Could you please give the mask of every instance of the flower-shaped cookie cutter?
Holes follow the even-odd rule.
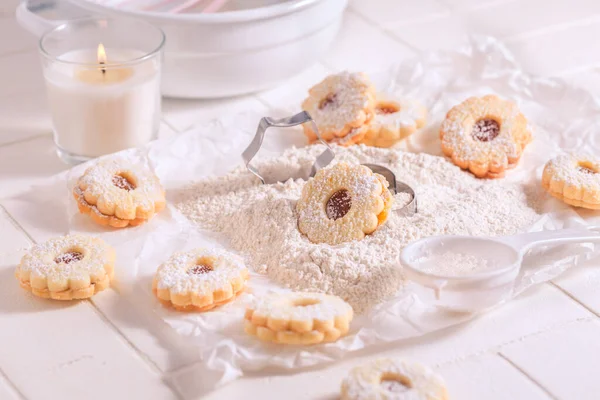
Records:
[[[404,206],[399,208],[393,206],[392,210],[400,216],[411,216],[418,212],[417,197],[414,189],[405,183],[397,180],[395,175],[389,168],[376,164],[362,164],[370,169],[374,172],[384,176],[389,183],[389,190],[395,195],[401,193],[408,193],[412,198],[410,202]]]
[[[309,177],[314,177],[317,171],[329,165],[336,155],[329,146],[321,137],[315,123],[310,115],[304,111],[289,117],[275,119],[268,117],[263,117],[258,126],[256,134],[252,141],[242,154],[247,169],[259,179],[263,184],[267,183],[265,179],[251,163],[252,159],[256,156],[262,145],[265,134],[268,128],[273,127],[291,127],[307,123],[311,123],[313,129],[316,134],[319,141],[325,146],[325,150],[317,157],[311,169]]]

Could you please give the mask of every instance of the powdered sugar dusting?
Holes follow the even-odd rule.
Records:
[[[412,400],[427,399],[441,399],[446,398],[446,388],[443,379],[430,369],[420,364],[402,360],[388,359],[383,358],[375,360],[351,370],[348,376],[342,383],[343,397],[349,399],[408,399]]]
[[[83,255],[81,252],[75,251],[71,251],[64,253],[55,258],[54,262],[58,264],[62,263],[69,264],[80,260],[83,259]]]
[[[423,154],[406,153],[398,150],[370,148],[362,145],[349,148],[334,146],[336,162],[380,164],[390,168],[399,179],[415,189],[419,203],[419,212],[412,217],[402,217],[392,212],[388,221],[372,234],[359,241],[352,241],[335,246],[311,243],[297,228],[298,216],[295,208],[305,182],[300,179],[290,179],[284,183],[262,185],[242,166],[223,177],[209,178],[188,188],[176,202],[176,207],[201,228],[221,232],[228,238],[231,247],[245,256],[250,267],[280,284],[296,290],[319,292],[337,295],[348,301],[357,312],[362,312],[395,294],[402,287],[404,280],[402,270],[397,264],[400,251],[409,243],[420,238],[435,235],[458,234],[475,236],[513,234],[524,230],[540,217],[535,208],[539,193],[536,185],[530,187],[498,181],[481,181],[462,171],[444,158]],[[257,167],[262,172],[294,177],[304,168],[309,167],[324,148],[320,145],[286,151],[282,157],[258,161]]]
[[[343,137],[335,138],[329,141],[329,143],[338,144],[338,145],[347,146],[359,142],[365,135],[369,129],[369,125],[364,125],[359,127],[351,129],[348,134]]]
[[[342,72],[338,74],[329,76],[309,90],[309,97],[303,102],[303,109],[307,111],[317,124],[320,130],[327,132],[341,132],[348,128],[364,122],[373,94],[373,88],[366,75],[359,73]]]
[[[196,249],[191,251],[174,254],[170,259],[159,267],[156,273],[157,285],[159,289],[167,289],[174,293],[195,293],[202,294],[211,293],[230,284],[232,280],[240,278],[246,270],[245,264],[241,258],[226,251],[215,249]],[[202,265],[202,260],[212,259],[211,266]]]
[[[508,167],[509,163],[513,163],[520,157],[523,146],[527,143],[519,143],[518,139],[524,135],[520,132],[527,130],[527,122],[515,104],[501,99],[495,96],[486,96],[482,98],[470,98],[451,109],[441,126],[441,134],[442,146],[448,154],[461,161],[468,163],[483,164]],[[488,115],[494,115],[499,121],[497,132],[490,123],[484,122],[478,125],[480,117],[485,121],[489,121]]]
[[[331,196],[326,205],[326,214],[329,219],[336,220],[343,217],[347,213],[351,206],[352,202],[351,196],[347,190],[342,189]]]
[[[394,209],[400,210],[401,209],[407,206],[413,199],[413,197],[410,193],[406,192],[401,192],[394,195]]]
[[[549,161],[546,167],[549,173],[551,173],[553,180],[563,181],[570,186],[579,186],[590,191],[600,191],[600,159],[588,154],[570,154],[558,156],[554,159]]]
[[[495,121],[491,119],[483,119],[478,121],[477,121],[473,127],[472,134],[475,139],[479,141],[486,142],[493,140],[499,134],[500,130],[500,125]]]
[[[65,282],[71,279],[89,278],[89,276],[103,275],[105,266],[109,263],[112,252],[109,246],[99,239],[81,235],[69,235],[61,237],[54,238],[42,243],[34,245],[22,259],[18,271],[22,280],[27,280],[30,276],[47,278],[49,282]]]
[[[397,112],[392,109],[386,109],[388,112],[377,112],[378,108],[376,108],[375,118],[374,116],[373,124],[377,124],[389,127],[389,128],[398,129],[409,127],[417,128],[419,124],[419,121],[424,121],[427,113],[425,107],[416,101],[410,100],[396,99],[384,96],[380,96],[378,107],[382,107],[387,103],[391,103],[397,105]]]
[[[78,181],[77,185],[84,197],[91,205],[100,204],[113,212],[108,215],[114,215],[122,208],[134,207],[151,213],[154,209],[155,202],[164,200],[163,190],[158,179],[150,169],[140,165],[135,165],[123,159],[116,158],[99,161],[89,167]],[[90,199],[94,199],[96,202],[90,203]]]
[[[125,177],[118,175],[114,175],[112,178],[113,185],[117,187],[118,188],[128,191],[135,189],[135,185],[128,181]]]
[[[272,293],[255,299],[251,306],[255,314],[266,316],[278,319],[299,321],[316,319],[320,321],[327,321],[334,320],[338,317],[347,317],[352,315],[352,307],[339,298],[319,293]],[[310,302],[304,303],[305,299]]]
[[[468,254],[449,251],[440,254],[436,254],[415,260],[417,264],[417,268],[421,271],[431,274],[441,276],[466,276],[489,271],[498,266],[494,261]]]
[[[378,216],[382,211],[381,195],[383,194],[382,187],[388,185],[384,178],[375,174],[365,166],[339,163],[330,168],[319,171],[316,176],[304,185],[301,197],[297,204],[298,222],[298,229],[314,243],[328,243],[333,245],[364,237],[365,233],[369,233],[376,229],[379,223]],[[338,218],[328,218],[326,203],[341,189],[345,189],[351,202],[346,213]]]

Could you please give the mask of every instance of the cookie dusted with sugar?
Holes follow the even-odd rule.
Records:
[[[356,144],[363,143],[365,136],[369,134],[370,130],[370,124],[367,124],[360,127],[354,128],[345,136],[340,138],[336,138],[329,141],[329,143],[334,144],[341,146],[346,147]]]
[[[255,336],[263,341],[284,344],[308,345],[335,341],[347,334],[353,315],[352,307],[339,297],[318,293],[297,293],[272,293],[256,299],[253,304],[247,308],[245,316],[245,331],[250,335]]]
[[[352,369],[342,384],[341,391],[341,400],[448,400],[448,395],[444,380],[428,368],[420,364],[406,361],[382,358]]]
[[[163,304],[171,306],[180,311],[206,311],[229,302],[244,290],[249,274],[244,262],[240,257],[222,250],[195,249],[191,251],[175,254],[165,263],[159,266],[153,281],[153,292]]]
[[[308,98],[302,104],[302,109],[308,112],[314,120],[324,141],[331,141],[335,139],[341,139],[352,134],[352,139],[342,143],[348,145],[358,142],[367,131],[356,130],[370,121],[374,117],[375,95],[375,90],[365,73],[357,73],[343,72],[338,74],[328,76],[321,82],[310,89]],[[304,131],[310,142],[314,142],[317,137],[310,124],[304,124]]]
[[[128,226],[137,226],[147,221],[166,207],[165,193],[156,175],[146,166],[134,165],[122,159],[109,159],[97,163],[88,168],[78,180],[73,190],[73,194],[81,213],[89,215],[93,221],[101,225],[122,228]]]
[[[372,233],[387,220],[394,199],[388,188],[388,182],[384,177],[372,172],[367,166],[339,163],[330,168],[319,170],[315,176],[304,184],[301,196],[296,206],[298,217],[298,228],[312,243],[324,243],[335,245],[354,240],[360,240],[366,235]]]
[[[584,154],[571,154],[559,156],[549,161],[544,168],[542,179],[542,185],[545,190],[553,196],[567,204],[583,208],[600,210],[600,158]]]
[[[92,296],[96,293],[109,287],[114,273],[115,253],[113,248],[100,239],[81,235],[70,235],[51,239],[44,243],[35,245],[25,254],[16,270],[15,274],[22,288],[32,292],[35,296],[60,300],[86,299]]]
[[[425,125],[427,118],[427,111],[425,107],[419,103],[413,100],[403,99],[385,95],[378,95],[375,110],[375,116],[368,126],[368,131],[358,143],[378,147],[387,148],[392,146],[412,134]]]
[[[453,163],[463,169],[468,170],[479,178],[500,178],[504,176],[506,169],[514,167],[518,162],[526,146],[531,140],[531,131],[524,116],[513,102],[502,99],[494,95],[488,95],[480,98],[474,96],[454,107],[448,112],[441,126],[440,135],[442,149],[444,154],[452,159]]]

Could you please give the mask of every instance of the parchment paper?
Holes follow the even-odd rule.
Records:
[[[350,334],[336,343],[300,348],[264,344],[243,333],[242,320],[245,303],[255,295],[271,290],[284,290],[260,275],[252,274],[249,292],[233,303],[208,313],[178,313],[160,306],[151,292],[151,280],[156,268],[174,252],[201,246],[227,246],[226,240],[212,233],[200,231],[170,207],[149,223],[137,228],[111,231],[98,227],[77,212],[69,191],[74,181],[87,166],[82,165],[50,179],[43,192],[33,191],[3,202],[6,208],[37,239],[42,239],[50,224],[55,231],[81,232],[100,236],[116,247],[118,256],[117,277],[121,294],[140,307],[154,310],[158,327],[161,319],[197,349],[197,362],[185,369],[185,377],[177,373],[172,374],[173,383],[187,396],[194,396],[241,376],[244,372],[271,367],[287,370],[332,362],[350,352],[370,346],[418,336],[468,320],[475,315],[451,313],[427,305],[419,299],[409,285],[395,297],[354,320]],[[470,47],[459,52],[435,52],[370,75],[380,90],[419,99],[430,111],[428,126],[401,146],[408,151],[441,155],[438,136],[439,125],[448,109],[470,96],[494,93],[515,101],[534,126],[535,141],[527,149],[518,167],[507,174],[507,180],[523,182],[540,179],[544,162],[563,151],[583,151],[600,154],[600,104],[591,93],[568,86],[560,80],[535,78],[522,72],[510,53],[496,40],[489,38],[476,38]],[[181,187],[206,176],[223,174],[241,163],[240,154],[252,138],[261,115],[247,113],[219,119],[169,139],[153,143],[145,148],[123,152],[121,156],[144,162],[154,169],[167,189],[169,199]],[[533,285],[550,280],[585,259],[598,256],[592,245],[570,245],[536,251],[535,257],[527,257],[514,291],[515,296]],[[547,214],[530,230],[600,225],[600,213],[571,208],[549,197],[543,207]],[[301,129],[281,130],[269,130],[261,156],[278,155],[287,147],[305,145]],[[287,105],[285,110],[272,110],[270,116],[290,115],[300,110],[298,105]],[[42,202],[59,211],[51,219],[38,211]]]

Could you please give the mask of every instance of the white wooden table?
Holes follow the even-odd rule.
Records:
[[[404,356],[431,365],[446,378],[452,399],[502,400],[509,399],[600,399],[600,319],[600,267],[591,265],[529,291],[511,303],[467,324],[373,352],[358,354],[328,368],[281,376],[253,375],[211,393],[209,399],[338,399],[339,383],[350,367],[380,354]],[[596,66],[600,64],[600,0],[354,0],[346,13],[343,29],[329,54],[320,63],[282,87],[251,96],[215,101],[165,100],[161,136],[174,135],[199,122],[239,110],[263,110],[283,104],[299,104],[307,88],[328,73],[339,69],[370,70],[416,55],[423,50],[458,47],[471,32],[491,35],[504,39],[525,70],[545,76],[557,76],[599,92],[600,80]],[[114,316],[120,296],[112,289],[89,301],[68,304],[38,300],[21,291],[14,278],[15,250],[32,244],[31,238],[5,210],[0,207],[0,399],[118,399],[133,398],[158,399],[185,398],[189,394],[176,391],[165,381],[165,375],[176,376],[187,367],[184,359],[173,360],[172,353],[178,339],[159,340],[145,331],[137,315]],[[67,168],[55,155],[35,39],[19,27],[13,15],[18,0],[0,0],[0,198],[14,195]]]

